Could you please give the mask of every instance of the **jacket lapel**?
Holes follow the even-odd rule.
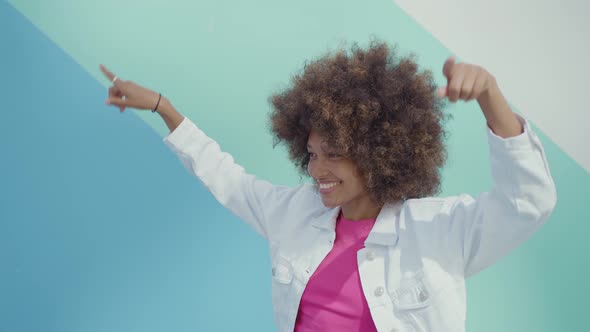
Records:
[[[335,231],[336,221],[342,207],[339,206],[331,209],[327,209],[319,214],[319,215],[312,219],[311,223],[314,227],[327,230]]]
[[[372,244],[374,245],[391,246],[396,246],[398,239],[398,233],[397,229],[399,225],[398,218],[399,220],[399,213],[403,204],[401,201],[393,204],[385,204],[381,210],[370,233],[365,241],[365,246]]]

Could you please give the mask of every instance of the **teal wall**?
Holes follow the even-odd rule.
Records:
[[[218,204],[198,181],[193,179],[161,141],[169,130],[156,114],[131,110],[122,114],[104,104],[108,84],[97,67],[102,62],[121,77],[163,92],[184,115],[192,119],[250,172],[276,183],[295,185],[300,181],[283,148],[272,149],[272,139],[267,127],[268,96],[281,87],[310,59],[345,42],[357,41],[364,46],[371,36],[399,44],[402,53],[415,52],[422,67],[433,70],[438,83],[444,83],[441,69],[445,58],[451,53],[390,1],[357,2],[325,1],[162,1],[14,1],[0,2],[0,101],[0,189],[0,331],[88,332],[117,331],[275,331],[270,298],[270,265],[265,241]],[[584,283],[588,265],[590,211],[586,207],[590,193],[590,175],[536,128],[545,147],[558,191],[558,206],[546,226],[508,257],[468,281],[468,331],[531,331],[585,331],[584,310],[590,287]],[[444,171],[443,196],[465,192],[476,195],[491,185],[484,120],[475,102],[448,106],[455,118],[449,122],[449,161]]]

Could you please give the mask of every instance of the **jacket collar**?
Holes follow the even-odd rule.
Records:
[[[311,224],[315,227],[322,229],[334,231],[335,230],[336,220],[342,207],[338,206],[338,207],[330,209],[325,210],[322,212],[311,221]]]
[[[398,233],[397,229],[399,224],[399,215],[403,202],[397,202],[395,203],[391,203],[385,204],[378,215],[374,225],[365,242],[365,246],[369,244],[373,244],[387,246],[395,246],[398,241]]]
[[[404,202],[397,202],[395,203],[389,203],[384,205],[376,219],[375,223],[370,233],[365,241],[365,245],[372,244],[387,246],[396,246],[398,239],[398,235],[397,228],[399,224],[399,213]],[[312,220],[311,223],[314,227],[327,230],[334,231],[335,229],[336,220],[340,212],[341,208],[340,206],[326,210]]]

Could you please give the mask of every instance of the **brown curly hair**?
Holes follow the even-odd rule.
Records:
[[[418,198],[440,193],[440,168],[444,165],[447,155],[444,140],[447,134],[443,127],[445,102],[435,95],[436,87],[430,70],[419,72],[413,54],[403,58],[396,54],[397,45],[391,48],[384,42],[372,39],[367,50],[363,50],[355,42],[351,48],[351,55],[343,48],[326,54],[304,66],[303,74],[293,75],[291,86],[268,97],[272,107],[270,124],[273,135],[273,147],[282,142],[287,145],[290,159],[299,167],[299,171],[306,176],[309,159],[307,141],[311,130],[317,130],[325,141],[339,154],[353,161],[365,183],[366,189],[371,198],[379,204],[412,198]]]

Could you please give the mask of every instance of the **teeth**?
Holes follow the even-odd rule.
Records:
[[[324,184],[320,184],[319,187],[321,189],[328,189],[333,187],[338,184],[340,183],[337,182],[333,182],[335,183]]]

